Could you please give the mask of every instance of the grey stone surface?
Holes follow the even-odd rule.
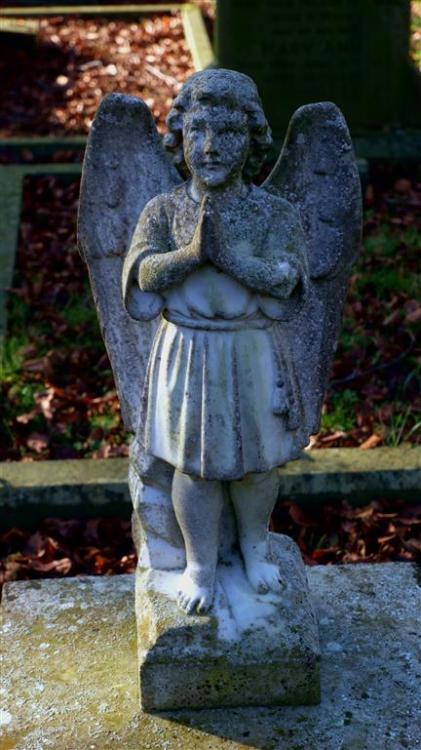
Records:
[[[19,524],[25,520],[32,522],[49,515],[83,516],[110,515],[130,517],[130,498],[127,482],[128,460],[119,458],[99,460],[78,460],[0,463],[0,513],[5,524]],[[421,491],[421,446],[405,445],[394,448],[378,448],[365,451],[357,448],[329,449],[306,452],[302,460],[286,464],[279,472],[279,499],[295,498],[310,504],[346,498],[353,503],[361,503],[373,497],[391,496],[417,501]]]
[[[0,512],[4,524],[34,523],[43,518],[53,515],[64,517],[93,517],[101,515],[113,515],[130,518],[131,505],[127,481],[128,462],[124,459],[91,460],[81,459],[34,462],[21,462],[1,463],[0,468]]]
[[[337,103],[344,113],[353,134],[388,134],[391,128],[410,126],[418,128],[419,138],[421,117],[421,78],[409,56],[410,0],[291,0],[287,2],[269,2],[265,0],[218,0],[216,51],[219,64],[240,70],[252,76],[258,85],[271,126],[278,137],[284,134],[290,117],[295,108],[304,102],[326,99]]]
[[[7,325],[7,295],[12,284],[15,260],[16,246],[18,237],[21,203],[21,197],[23,177],[22,171],[20,168],[0,166],[0,202],[2,209],[0,213],[0,354],[2,355]]]
[[[176,711],[153,715],[139,712],[136,680],[137,668],[134,607],[134,576],[34,581],[7,584],[3,601],[1,700],[3,706],[0,750],[232,750],[416,750],[421,747],[419,649],[420,592],[416,567],[405,563],[314,567],[307,571],[320,626],[321,642],[322,701],[319,706]]]
[[[136,583],[136,603],[141,707],[146,710],[168,710],[188,706],[192,708],[261,705],[297,705],[318,703],[320,699],[320,650],[317,624],[308,589],[303,561],[295,543],[287,536],[270,533],[270,562],[277,564],[282,593],[258,594],[248,582],[240,556],[233,556],[228,564],[221,564],[217,567],[215,601],[206,617],[195,615],[191,617],[176,607],[177,578],[182,575],[182,570],[173,572],[153,570],[138,571]]]
[[[98,110],[88,138],[83,167],[78,222],[78,241],[80,250],[88,265],[93,295],[117,387],[124,421],[129,430],[135,431],[144,377],[156,324],[146,316],[142,327],[135,323],[124,308],[121,292],[121,272],[123,261],[139,216],[147,201],[159,192],[172,189],[180,180],[175,169],[166,156],[149,108],[142,100],[116,93],[105,96]],[[153,308],[153,295],[145,296],[147,308],[150,300]]]

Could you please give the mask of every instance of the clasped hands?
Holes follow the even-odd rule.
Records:
[[[191,244],[191,249],[192,255],[201,265],[210,261],[218,266],[218,258],[221,262],[221,241],[218,232],[220,221],[219,214],[214,202],[209,195],[205,195],[201,201],[198,221]]]
[[[236,252],[235,243],[225,243],[220,214],[215,200],[209,195],[205,195],[201,201],[199,218],[190,247],[191,256],[201,265],[211,262],[219,269],[235,277],[244,284],[264,293],[273,294],[277,297],[282,298],[289,297],[297,284],[299,277],[298,270],[286,260],[282,261],[275,258],[265,258],[242,252]]]

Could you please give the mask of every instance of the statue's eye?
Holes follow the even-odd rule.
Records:
[[[189,131],[191,133],[196,134],[202,131],[203,130],[203,126],[199,123],[195,123],[190,126]]]

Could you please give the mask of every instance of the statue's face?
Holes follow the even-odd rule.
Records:
[[[188,112],[184,118],[183,131],[184,156],[189,171],[206,187],[213,188],[227,184],[241,174],[249,151],[250,138],[247,117],[241,110],[231,110],[223,106],[214,106],[203,104]]]

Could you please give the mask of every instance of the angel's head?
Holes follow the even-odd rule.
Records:
[[[176,164],[183,174],[194,173],[207,186],[214,187],[227,183],[238,175],[249,181],[258,173],[272,142],[270,129],[266,120],[255,84],[247,75],[230,70],[212,69],[199,72],[191,76],[181,89],[167,118],[168,132],[164,139],[165,146],[173,155]]]

